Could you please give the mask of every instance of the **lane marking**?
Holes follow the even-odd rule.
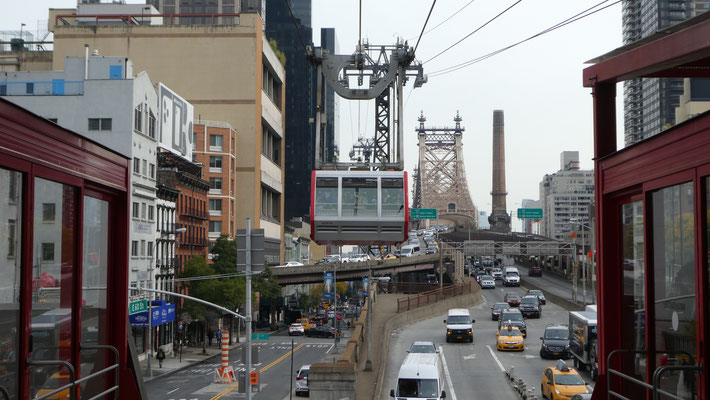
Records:
[[[170,391],[165,394],[169,394],[168,395],[178,390],[180,389],[178,388],[175,389]]]
[[[455,392],[446,361],[444,354],[443,347],[444,346],[439,346],[439,353],[441,357],[444,370],[445,377],[449,388],[450,393],[450,397],[454,400],[458,400],[457,399]]]
[[[502,364],[495,354],[490,345],[486,345],[486,346],[494,359],[498,365],[501,371],[501,372],[505,372],[505,370]]]
[[[289,350],[289,351],[269,364],[262,368],[257,371],[261,374],[279,363],[288,357],[293,353],[301,348],[305,346],[305,343],[301,343],[293,349],[293,351]],[[238,387],[238,382],[236,382],[232,385],[231,385],[223,391],[218,394],[209,400],[217,400],[219,399],[233,390]],[[246,378],[249,379],[249,377]]]

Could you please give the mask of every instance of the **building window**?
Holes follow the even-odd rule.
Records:
[[[281,109],[281,92],[282,84],[279,80],[266,65],[263,66],[262,85],[262,90],[278,109]]]
[[[197,141],[197,132],[193,131],[192,136],[192,149],[195,150],[197,149],[196,143]]]
[[[140,243],[140,254],[141,256],[145,256],[146,252],[145,249],[146,245],[146,241],[145,240],[141,240]]]
[[[7,85],[0,85],[0,95],[7,95]]]
[[[147,253],[148,257],[152,257],[153,255],[153,251],[154,243],[152,242],[147,242],[148,247],[147,248]]]
[[[7,258],[14,258],[16,253],[16,220],[11,218],[8,222],[8,249]]]
[[[142,160],[142,167],[143,175],[146,176],[148,175],[147,160]]]
[[[135,109],[134,112],[134,130],[138,132],[142,132],[142,105],[139,104]]]
[[[154,219],[154,206],[152,205],[148,205],[148,219],[151,221],[155,220]]]
[[[140,204],[137,202],[133,202],[132,211],[132,217],[136,219],[140,218]]]
[[[209,236],[211,237],[218,236],[221,234],[222,230],[222,221],[209,221]]]
[[[136,158],[134,158],[133,161],[133,172],[136,174],[140,174],[140,159]]]
[[[155,179],[155,164],[151,163],[149,165],[149,176],[151,179]]]
[[[43,222],[54,222],[55,220],[55,211],[56,213],[55,206],[56,208],[55,203],[43,203]]]
[[[88,131],[110,131],[112,128],[112,118],[88,118]]]
[[[210,177],[210,193],[214,194],[218,194],[222,193],[222,178]]]
[[[265,187],[261,187],[261,213],[262,217],[268,220],[272,220],[274,222],[278,222],[279,218],[280,206],[280,194],[277,193]]]
[[[26,85],[26,93],[29,94],[34,94],[34,83],[32,82],[27,82]]]
[[[222,151],[223,147],[223,136],[221,135],[215,135],[211,134],[210,137],[210,151]]]
[[[210,215],[222,215],[222,199],[209,199],[209,211]]]
[[[146,218],[146,214],[147,204],[145,203],[141,203],[141,219],[145,220]]]
[[[262,154],[278,165],[280,162],[280,157],[281,139],[264,124],[262,124]]]
[[[50,261],[48,262],[54,261],[54,250],[55,244],[53,243],[42,243],[41,249],[42,251],[42,260],[43,262]]]
[[[210,172],[222,172],[222,157],[220,156],[210,156],[209,164],[210,170]]]
[[[149,111],[148,122],[148,134],[151,138],[155,139],[156,137],[156,119],[152,111]]]
[[[136,257],[138,256],[138,241],[133,240],[131,244],[131,256]]]

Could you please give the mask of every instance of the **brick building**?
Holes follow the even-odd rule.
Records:
[[[193,161],[198,164],[202,164],[202,178],[209,182],[209,190],[207,194],[208,202],[208,237],[211,248],[216,240],[222,234],[227,234],[230,239],[234,239],[235,227],[236,196],[235,192],[236,184],[235,176],[236,154],[236,131],[227,122],[201,121],[196,121],[193,127]]]

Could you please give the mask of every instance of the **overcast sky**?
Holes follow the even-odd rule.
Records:
[[[592,90],[582,87],[582,71],[585,61],[621,46],[621,4],[617,3],[608,8],[465,68],[447,74],[429,77],[428,83],[412,92],[410,83],[405,89],[404,131],[405,135],[405,168],[412,173],[418,158],[417,138],[414,131],[420,111],[424,112],[429,126],[451,126],[458,109],[466,129],[463,137],[466,174],[472,198],[478,208],[491,212],[492,110],[505,110],[506,179],[508,192],[507,205],[510,211],[517,209],[524,198],[538,199],[538,185],[544,175],[559,170],[559,156],[561,151],[579,151],[582,169],[593,169]],[[426,30],[437,27],[422,37],[416,56],[423,64],[426,75],[496,51],[547,29],[601,2],[606,6],[616,1],[588,0],[438,0]],[[362,0],[362,36],[372,44],[393,44],[400,37],[414,45],[431,6],[432,0]],[[314,38],[318,46],[320,27],[335,27],[341,54],[349,54],[354,51],[358,35],[358,0],[313,0],[313,16]],[[48,8],[74,7],[77,0],[24,0],[17,2],[6,0],[0,18],[0,30],[19,30],[21,22],[32,32],[46,21]],[[342,101],[340,109],[341,159],[347,156],[351,143],[361,136],[372,137],[374,133],[374,103]],[[617,88],[618,148],[623,146],[622,89]],[[428,62],[432,57],[475,30],[513,4],[511,9],[445,53]],[[520,230],[520,221],[514,220],[513,230]],[[145,2],[130,0],[128,4]]]

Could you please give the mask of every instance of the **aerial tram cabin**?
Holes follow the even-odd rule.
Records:
[[[345,245],[389,245],[402,243],[406,238],[409,222],[409,214],[407,192],[407,173],[403,171],[335,171],[317,170],[312,172],[311,199],[311,239],[320,244]]]

